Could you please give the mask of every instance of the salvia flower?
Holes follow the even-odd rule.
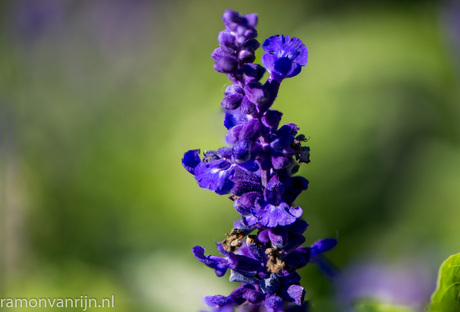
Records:
[[[303,209],[293,204],[295,200],[308,186],[308,180],[296,175],[301,163],[309,163],[309,147],[301,145],[308,140],[299,132],[299,127],[291,122],[280,126],[282,112],[270,109],[278,93],[280,84],[284,79],[296,76],[307,63],[308,52],[304,44],[297,38],[279,35],[268,38],[261,47],[267,53],[261,57],[265,67],[255,63],[255,52],[259,47],[256,28],[258,20],[256,14],[243,15],[228,9],[222,16],[226,29],[218,34],[219,47],[210,55],[214,60],[214,68],[217,72],[226,74],[231,82],[225,90],[221,105],[225,112],[224,125],[228,132],[224,138],[228,145],[215,150],[204,151],[201,157],[199,148],[185,152],[182,162],[184,168],[194,176],[199,186],[221,195],[228,194],[233,203],[234,208],[241,216],[225,239],[216,246],[221,256],[206,255],[203,247],[195,246],[192,251],[197,260],[214,270],[217,276],[221,277],[230,271],[230,281],[242,284],[227,296],[219,295],[205,297],[205,302],[214,312],[246,311],[257,312],[306,311],[305,290],[300,284],[300,275],[295,271],[310,263],[321,263],[322,254],[336,246],[336,239],[323,239],[308,247],[302,246],[306,240],[303,234],[309,225],[301,218]],[[269,75],[265,82],[260,82],[267,70]]]
[[[263,55],[262,62],[274,79],[280,81],[285,78],[293,77],[300,73],[302,67],[307,64],[308,56],[308,51],[304,44],[298,38],[280,35],[276,35],[266,39],[262,47],[263,51],[269,52]]]

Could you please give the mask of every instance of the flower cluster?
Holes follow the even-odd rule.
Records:
[[[298,133],[299,127],[291,122],[280,126],[282,113],[271,108],[283,79],[298,75],[307,62],[309,51],[299,39],[281,35],[272,36],[263,42],[262,49],[266,52],[261,59],[264,66],[254,63],[256,50],[260,45],[256,38],[257,14],[242,15],[228,9],[222,16],[226,29],[218,34],[219,47],[212,54],[215,70],[228,76],[232,83],[226,89],[221,105],[225,110],[224,125],[228,131],[225,138],[228,146],[212,151],[204,151],[202,159],[198,149],[186,152],[182,160],[184,168],[193,175],[200,186],[221,195],[228,194],[241,218],[234,223],[234,227],[222,242],[216,244],[221,256],[206,255],[204,247],[196,246],[191,250],[196,258],[214,271],[220,278],[230,269],[230,281],[243,283],[228,296],[219,295],[206,297],[206,303],[216,311],[232,311],[238,306],[243,311],[264,312],[305,311],[304,297],[305,289],[299,285],[300,277],[296,271],[318,258],[320,254],[333,248],[336,243],[336,239],[323,239],[308,247],[301,246],[305,241],[303,234],[309,225],[300,218],[303,212],[301,208],[293,204],[298,195],[308,187],[308,181],[303,177],[295,176],[301,163],[309,163],[309,148],[302,145],[306,140],[304,135]],[[266,70],[270,74],[264,83],[260,81]]]

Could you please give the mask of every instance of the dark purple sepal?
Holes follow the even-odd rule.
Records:
[[[248,291],[255,290],[254,286],[250,284],[243,284],[236,288],[236,289],[228,296],[232,298],[235,303],[239,305],[243,304],[246,300],[246,298],[244,298],[244,296]]]
[[[232,94],[225,97],[224,98],[221,103],[221,105],[224,109],[229,110],[233,110],[237,109],[240,105],[242,101],[243,95],[239,94]]]
[[[252,51],[253,52],[257,50],[260,46],[260,43],[255,39],[250,39],[246,41],[245,41],[243,45],[243,49],[246,50]],[[264,70],[265,72],[265,69]]]
[[[238,48],[235,43],[236,39],[234,35],[229,31],[228,30],[224,30],[219,33],[218,37],[218,41],[223,52],[233,55],[234,55],[238,52]]]
[[[259,169],[259,165],[254,161],[250,160],[245,162],[237,164],[235,168],[234,179],[234,181],[239,180],[246,180],[254,182],[258,182],[260,181],[260,177],[256,174]]]
[[[296,136],[299,129],[300,129],[296,124],[292,123],[289,123],[284,125],[279,129],[277,130],[276,135],[279,136],[289,136],[294,137]]]
[[[257,239],[261,242],[266,244],[267,243],[270,241],[269,232],[271,230],[267,229],[265,229],[261,231],[257,234]]]
[[[244,88],[245,93],[248,98],[252,103],[257,104],[257,105],[262,104],[267,101],[268,97],[263,86],[258,82],[249,82],[251,83],[246,84]]]
[[[256,82],[260,80],[265,72],[265,68],[264,68],[258,64],[252,63],[250,64],[244,64],[241,69],[244,74],[245,74],[247,78],[245,81],[247,83],[252,82]]]
[[[284,259],[285,263],[290,266],[294,270],[300,269],[301,268],[308,264],[310,260],[310,248],[308,247],[298,247],[298,248],[287,255]]]
[[[257,106],[260,113],[262,113],[269,109],[274,102],[278,94],[279,88],[281,83],[269,77],[265,83],[264,85],[264,89],[268,97],[267,101],[261,105]]]
[[[226,142],[230,145],[232,145],[236,143],[239,139],[239,135],[244,125],[242,124],[238,124],[240,125],[233,126],[229,131],[225,137]]]
[[[233,82],[233,83],[237,83],[243,80],[243,74],[239,71],[241,70],[237,70],[233,72],[231,72],[226,74],[229,80]]]
[[[196,149],[194,150],[190,150],[185,153],[183,158],[182,159],[182,163],[184,167],[189,173],[194,174],[195,169],[201,161],[200,156],[199,158],[200,149]]]
[[[283,183],[279,180],[278,174],[274,174],[269,181],[266,186],[263,193],[264,195],[264,199],[266,203],[270,203],[276,205],[278,205],[281,199],[281,195],[284,191],[284,187]],[[261,206],[265,206],[265,203],[260,202],[259,205]]]
[[[249,100],[247,96],[244,96],[240,105],[240,109],[241,113],[246,114],[252,114],[256,112],[256,105]]]
[[[224,56],[216,58],[214,65],[214,68],[217,72],[222,73],[231,73],[236,71],[238,67],[238,62],[237,58],[230,56]]]
[[[253,285],[249,284],[243,284],[234,290],[230,295],[234,301],[235,302],[239,305],[240,305],[247,301],[248,302],[253,304],[257,304],[263,301],[265,297],[263,293],[257,290]]]
[[[272,245],[278,248],[281,248],[285,246],[288,242],[288,235],[287,231],[285,227],[276,227],[271,229],[268,231],[270,242],[271,240]]]
[[[255,60],[255,56],[254,52],[247,50],[240,50],[238,54],[238,60],[242,63],[251,63]]]
[[[265,299],[265,295],[261,292],[256,290],[248,290],[244,295],[243,297],[250,303],[253,304],[259,304]]]
[[[240,163],[248,161],[251,157],[251,149],[252,145],[250,141],[245,140],[241,140],[234,144],[232,148],[232,158],[234,162]]]
[[[293,251],[300,246],[305,242],[305,237],[302,235],[288,235],[287,242],[287,244],[283,247],[283,251],[287,254],[288,254]]]
[[[232,85],[227,86],[225,91],[224,93],[226,96],[231,95],[237,94],[244,95],[244,91],[243,90],[240,86],[236,84],[232,84]]]
[[[220,58],[230,56],[229,54],[225,52],[219,47],[219,48],[214,49],[214,50],[211,54],[211,59],[212,57],[215,61],[216,60]]]
[[[286,169],[290,164],[291,159],[292,158],[281,155],[273,155],[272,157],[271,155],[271,160],[273,168],[276,170]]]
[[[272,130],[276,129],[278,126],[283,114],[280,112],[276,110],[267,110],[262,117],[261,120],[264,125]]]
[[[237,259],[236,264],[231,267],[231,269],[240,272],[250,272],[254,273],[258,271],[261,267],[261,263],[258,261],[249,257],[241,255],[236,255]]]
[[[231,191],[233,195],[240,196],[244,194],[244,193],[253,192],[260,192],[262,191],[261,186],[259,183],[251,181],[243,180],[237,180],[236,182],[235,180],[233,187]]]
[[[270,146],[273,151],[284,155],[285,156],[292,156],[295,154],[293,148],[292,150],[291,146],[294,140],[294,136],[285,135],[284,136],[280,136],[271,142],[270,141]]]
[[[236,211],[242,215],[246,216],[251,214],[251,210],[254,206],[255,201],[261,197],[261,193],[257,192],[249,192],[242,194],[239,198],[234,201],[234,206]]]
[[[260,136],[262,126],[258,120],[256,119],[251,119],[246,123],[242,126],[241,130],[238,134],[239,141],[240,140],[244,140],[253,141]]]
[[[236,31],[237,37],[237,42],[242,45],[245,41],[256,38],[258,34],[257,30],[252,28],[248,28],[241,26],[239,26]]]
[[[259,242],[249,243],[245,242],[242,246],[242,252],[244,252],[247,256],[252,258],[262,263],[266,263],[267,259],[267,257],[265,253],[265,246]]]

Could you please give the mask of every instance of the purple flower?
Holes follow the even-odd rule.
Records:
[[[307,64],[308,56],[308,51],[304,44],[298,38],[280,35],[275,35],[265,40],[263,44],[262,49],[267,53],[263,55],[262,62],[275,80],[281,82],[283,79],[293,77],[300,73],[302,67]]]
[[[262,209],[254,209],[253,213],[258,219],[258,223],[265,227],[272,228],[279,226],[285,226],[293,223],[301,216],[303,211],[300,207],[291,207],[283,202],[277,206],[269,204]]]
[[[198,164],[194,171],[195,178],[197,181],[199,186],[213,191],[220,195],[227,194],[230,192],[233,187],[234,183],[232,179],[234,174],[235,166],[228,161],[224,159],[220,159],[209,162],[203,161]]]
[[[225,110],[224,126],[228,131],[225,138],[228,145],[215,151],[205,151],[202,159],[198,149],[187,151],[182,160],[183,167],[194,176],[199,186],[213,191],[220,195],[229,194],[235,209],[241,216],[225,239],[216,245],[222,256],[205,255],[204,247],[196,246],[191,250],[197,259],[214,270],[217,276],[223,276],[230,269],[229,281],[241,283],[229,296],[218,295],[206,297],[205,301],[215,312],[246,311],[280,312],[285,311],[306,311],[304,300],[305,293],[296,270],[310,263],[315,263],[324,268],[322,254],[336,246],[336,239],[322,239],[309,247],[302,247],[305,241],[303,234],[309,225],[300,218],[304,210],[293,204],[301,192],[307,189],[309,180],[295,175],[301,163],[309,163],[309,147],[301,146],[306,140],[304,135],[298,133],[299,127],[291,122],[279,127],[282,115],[279,111],[270,109],[277,95],[280,84],[284,78],[292,77],[298,74],[307,61],[308,51],[299,39],[282,36],[269,37],[262,47],[267,52],[262,60],[266,68],[254,62],[254,52],[260,45],[255,39],[257,19],[255,14],[242,15],[235,11],[227,10],[222,17],[226,28],[218,34],[219,47],[212,54],[216,71],[227,75],[231,83],[226,89],[220,104]],[[267,68],[270,74],[265,83],[259,82]]]
[[[236,185],[236,192],[247,192],[243,185],[247,179],[254,179],[254,175],[250,172],[258,170],[258,165],[253,161],[249,160],[250,146],[241,144],[233,149],[227,148],[222,148],[217,151],[205,151],[205,157],[202,161],[199,156],[199,149],[189,151],[185,153],[182,162],[185,169],[194,175],[197,182],[200,187],[208,189],[215,192],[220,195],[227,194],[231,192]]]
[[[207,266],[215,270],[216,275],[220,277],[224,275],[229,268],[237,271],[246,272],[255,272],[260,268],[260,263],[252,258],[232,253],[225,250],[220,242],[216,244],[218,251],[225,257],[215,256],[207,256],[204,254],[205,250],[202,246],[196,246],[191,250],[196,258]]]

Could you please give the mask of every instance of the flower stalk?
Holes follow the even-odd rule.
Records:
[[[305,290],[300,284],[300,276],[296,271],[311,262],[336,245],[336,240],[330,238],[321,240],[309,247],[301,246],[305,241],[303,234],[309,225],[301,218],[303,209],[293,205],[294,201],[308,186],[308,179],[295,175],[301,163],[309,163],[309,147],[301,146],[306,140],[304,135],[298,133],[299,127],[291,122],[280,126],[282,113],[271,108],[277,96],[282,80],[298,75],[308,61],[308,50],[298,38],[281,35],[272,36],[264,41],[261,48],[266,52],[262,57],[262,66],[255,63],[255,52],[259,47],[256,28],[258,20],[256,13],[244,15],[228,9],[222,17],[226,29],[218,34],[219,47],[211,54],[215,70],[226,75],[232,83],[226,88],[221,105],[225,111],[224,125],[228,131],[225,138],[228,146],[212,151],[205,151],[201,159],[199,148],[185,153],[182,162],[184,168],[194,176],[200,187],[208,189],[220,195],[228,194],[241,218],[235,222],[231,231],[222,242],[217,243],[217,248],[221,256],[206,255],[203,247],[195,246],[192,251],[196,259],[214,270],[217,276],[221,277],[230,271],[230,281],[241,283],[229,296],[218,295],[206,297],[205,301],[215,312],[236,311],[269,312],[292,311],[306,311]],[[268,77],[263,84],[261,80],[267,70]]]

